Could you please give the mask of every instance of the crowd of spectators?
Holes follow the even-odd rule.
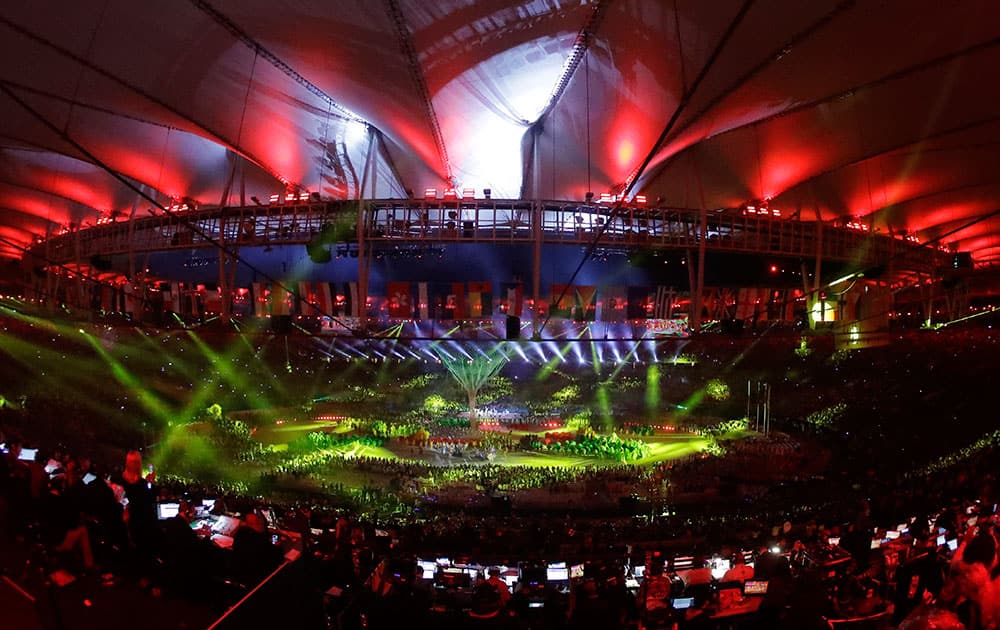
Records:
[[[275,528],[297,535],[308,560],[319,564],[312,576],[319,594],[336,584],[344,593],[332,607],[341,619],[368,615],[369,627],[386,627],[394,609],[406,619],[481,627],[522,624],[532,627],[614,627],[644,617],[654,579],[637,591],[624,588],[624,570],[642,554],[661,551],[668,584],[675,584],[670,557],[692,556],[699,574],[685,574],[683,588],[669,590],[672,599],[704,583],[705,561],[716,555],[733,559],[735,571],[744,550],[755,551],[753,571],[770,581],[769,604],[752,616],[755,622],[806,628],[827,618],[864,617],[883,613],[884,622],[908,627],[934,606],[973,629],[1000,625],[1000,592],[995,531],[997,444],[987,440],[979,449],[959,450],[996,425],[987,403],[995,378],[989,369],[998,343],[989,331],[904,336],[890,348],[825,357],[821,366],[806,359],[789,369],[772,369],[779,361],[755,352],[741,368],[765,371],[775,383],[775,417],[804,418],[804,400],[813,400],[812,408],[850,401],[847,411],[830,427],[811,427],[788,420],[784,427],[804,434],[735,443],[724,458],[694,457],[655,467],[556,468],[512,467],[465,463],[447,467],[360,457],[323,462],[373,477],[353,505],[329,496],[279,489],[263,498],[223,492],[212,488],[168,482],[143,467],[140,453],[109,450],[115,425],[89,426],[66,448],[34,435],[35,458],[21,459],[24,446],[12,431],[2,437],[8,453],[0,459],[0,522],[4,536],[28,544],[66,570],[183,591],[193,597],[215,591],[248,589],[282,563],[272,535]],[[503,593],[485,578],[460,598],[416,577],[409,559],[439,554],[510,564],[568,557],[594,567],[589,578],[574,581],[568,592]],[[605,494],[618,512],[597,518],[553,512],[523,513],[499,498],[540,486],[548,496]],[[437,486],[451,475],[468,480],[479,497],[475,512],[464,502],[448,505]],[[707,581],[702,617],[664,613],[664,623],[711,626],[712,592],[735,575]],[[43,421],[67,404],[55,394],[11,401]],[[219,544],[216,532],[198,526],[224,516],[240,518],[228,547]],[[733,352],[721,342],[703,352],[701,370],[729,365]],[[671,374],[664,382],[685,394],[694,389],[702,371]],[[397,514],[366,512],[364,505],[408,495]],[[850,558],[831,575],[816,570],[834,547]],[[679,495],[727,494],[728,501],[680,503]],[[165,502],[178,503],[177,515],[159,520],[156,505]],[[39,342],[51,333],[17,323]],[[290,361],[306,363],[314,357],[300,348]],[[217,499],[208,518],[200,499]],[[527,606],[545,600],[546,617]],[[822,442],[827,451],[802,446],[810,441]],[[946,464],[927,469],[931,456]],[[433,616],[443,602],[448,614]]]
[[[5,451],[0,458],[0,536],[34,549],[45,569],[96,576],[108,583],[129,579],[158,592],[166,584],[193,595],[202,591],[207,582],[252,584],[275,565],[280,556],[266,531],[266,523],[252,510],[243,515],[241,526],[232,533],[231,552],[222,554],[220,546],[210,543],[212,531],[191,529],[196,497],[187,494],[179,500],[177,514],[161,519],[157,506],[164,500],[178,498],[171,487],[157,485],[155,470],[143,467],[141,453],[129,450],[122,466],[97,467],[85,454],[72,454],[60,447],[31,449],[27,454],[19,436],[0,433],[0,441]]]
[[[30,461],[21,458],[23,446],[16,436],[6,435],[7,452],[0,467],[5,535],[46,548],[55,563],[71,571],[98,573],[110,580],[136,580],[152,589],[171,588],[194,598],[225,587],[246,588],[267,576],[282,560],[269,529],[276,525],[301,537],[301,547],[324,568],[315,573],[323,588],[336,583],[351,600],[330,605],[337,616],[366,615],[370,627],[392,627],[400,619],[425,619],[429,627],[622,627],[629,622],[658,620],[683,627],[713,627],[718,621],[718,592],[730,583],[750,578],[769,580],[769,592],[743,623],[755,627],[820,627],[829,618],[878,617],[885,625],[913,623],[931,606],[947,610],[968,628],[989,628],[1000,621],[996,597],[997,549],[993,522],[996,506],[994,450],[985,450],[945,471],[867,482],[863,491],[871,500],[844,501],[827,511],[797,512],[788,505],[769,513],[731,512],[646,518],[591,519],[579,516],[428,513],[392,521],[371,521],[318,498],[221,495],[207,487],[161,484],[143,464],[139,452],[128,452],[123,466],[102,468],[57,447],[39,449]],[[483,572],[481,585],[472,585],[463,593],[420,579],[408,559],[443,555],[518,564],[564,557],[588,566],[589,575],[565,587],[526,584],[504,597]],[[211,541],[211,531],[196,528],[202,498],[215,494],[214,513],[240,516],[228,550]],[[695,609],[679,616],[673,608],[649,601],[658,571],[667,578],[669,599],[696,597]],[[654,557],[648,578],[638,590],[624,588],[627,567]],[[712,578],[707,561],[713,556],[733,559],[733,567],[722,577]],[[158,520],[157,502],[177,502],[177,515]],[[682,570],[670,561],[685,554],[694,561]],[[824,561],[844,557],[835,571],[826,571]],[[545,615],[529,605],[541,601],[549,609]],[[752,570],[741,563],[745,557],[755,562]]]

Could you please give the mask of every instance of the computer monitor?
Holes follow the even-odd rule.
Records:
[[[646,565],[637,565],[632,568],[632,573],[635,578],[640,578],[644,577],[644,574],[646,569]]]
[[[950,550],[952,551],[956,551],[958,547],[958,540],[956,539],[952,539],[947,541],[947,545]]]
[[[584,577],[584,564],[579,564],[570,566],[570,579],[578,579]]]
[[[82,480],[85,485],[88,485],[97,479],[96,475],[88,472],[83,476]]]
[[[159,520],[165,520],[175,517],[179,512],[180,503],[169,502],[167,503],[158,503],[157,508],[158,516]]]
[[[694,561],[694,557],[686,556],[680,556],[674,558],[673,565],[674,570],[688,569],[693,567]]]
[[[546,567],[533,565],[529,566],[521,567],[521,583],[531,585],[544,584],[546,579],[547,572]]]
[[[890,540],[897,539],[900,537],[900,531],[890,530],[886,532],[886,538]]]
[[[711,574],[714,579],[719,580],[723,578],[730,568],[731,561],[729,559],[714,559],[711,564]]]
[[[417,560],[417,565],[422,569],[422,579],[429,580],[433,580],[438,565],[432,561]]]
[[[35,461],[36,455],[38,449],[22,448],[18,458],[19,460],[31,462]]]
[[[936,544],[938,547],[943,546],[946,544],[946,536],[942,534],[938,536],[937,535]]]
[[[671,603],[673,608],[679,610],[691,608],[694,605],[695,599],[694,597],[684,597],[682,598],[672,598]]]
[[[508,587],[513,589],[518,580],[518,575],[502,575],[502,579]]]
[[[569,581],[570,576],[569,574],[569,570],[565,565],[565,563],[559,563],[559,565],[549,565],[546,570],[546,579],[550,582],[564,582]]]

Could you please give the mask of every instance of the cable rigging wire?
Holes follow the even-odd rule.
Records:
[[[556,304],[561,302],[609,227],[620,211],[625,200],[655,156],[659,148],[664,142],[696,91],[715,63],[719,56],[754,3],[754,0],[745,0],[739,11],[730,22],[726,30],[692,84],[684,93],[673,113],[656,141],[636,171],[636,174],[621,193],[604,222],[599,225],[596,234],[586,248],[582,257],[557,299],[552,302]],[[539,337],[552,316],[552,308],[537,331]],[[590,157],[590,150],[588,142],[588,164]]]

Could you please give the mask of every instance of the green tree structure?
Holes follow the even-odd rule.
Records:
[[[470,425],[474,430],[478,429],[478,421],[476,411],[476,401],[479,392],[488,381],[501,371],[508,361],[507,357],[497,350],[486,355],[479,355],[471,359],[467,359],[463,357],[453,358],[440,354],[441,361],[452,377],[462,388],[468,396]]]

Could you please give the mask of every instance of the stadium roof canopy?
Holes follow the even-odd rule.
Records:
[[[180,199],[206,206],[235,205],[293,188],[333,198],[422,196],[425,187],[491,189],[494,198],[583,199],[587,191],[646,195],[671,206],[716,209],[763,200],[805,220],[857,217],[878,229],[915,234],[923,241],[941,238],[985,263],[1000,256],[1000,55],[1000,5],[993,0],[600,0],[183,0],[148,2],[129,0],[34,0],[0,5],[0,255],[17,257],[33,237],[70,224],[85,225],[111,213],[125,216]]]

